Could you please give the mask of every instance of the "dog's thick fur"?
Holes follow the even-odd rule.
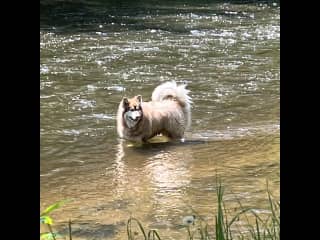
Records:
[[[143,102],[140,95],[134,97],[130,99],[124,97],[119,104],[117,116],[117,130],[119,137],[132,141],[145,142],[149,139],[159,134],[162,134],[172,139],[182,139],[185,131],[190,125],[191,121],[191,109],[190,111],[191,98],[188,96],[189,90],[185,89],[186,85],[178,85],[173,81],[169,82],[166,82],[155,88],[152,94],[152,101],[148,102]]]

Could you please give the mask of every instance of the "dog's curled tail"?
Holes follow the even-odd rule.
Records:
[[[183,110],[186,119],[186,123],[187,127],[189,127],[191,123],[191,110],[190,110],[192,102],[191,97],[187,94],[189,94],[190,90],[186,89],[187,84],[176,85],[178,84],[174,81],[170,81],[162,84],[155,88],[152,94],[152,101],[174,100],[175,100],[179,103]]]

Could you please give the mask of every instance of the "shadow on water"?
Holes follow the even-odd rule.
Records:
[[[109,238],[107,239],[114,237],[117,231],[117,226],[112,224],[102,224],[92,223],[77,221],[78,222],[73,222],[71,226],[72,228],[72,236],[75,237],[83,239],[104,239]],[[67,236],[69,235],[68,223],[64,223],[66,224],[60,226],[59,224],[58,228],[62,230],[58,232],[61,234]],[[121,225],[125,225],[124,221]]]
[[[174,141],[162,142],[149,142],[145,144],[141,145],[145,148],[161,148],[173,146],[180,146],[182,147],[188,145],[192,145],[208,143],[208,141],[202,140],[198,139],[200,140],[193,139],[193,140]]]
[[[162,136],[156,136],[149,141],[145,143],[139,143],[131,142],[121,139],[119,139],[119,144],[122,149],[125,147],[134,151],[137,153],[145,154],[148,153],[158,152],[171,149],[171,148],[192,146],[194,145],[205,144],[209,142],[210,141],[199,139],[183,139],[182,141],[178,140],[176,141],[170,140]]]

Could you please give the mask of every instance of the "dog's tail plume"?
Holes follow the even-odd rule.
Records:
[[[190,111],[192,100],[191,102],[191,97],[188,95],[190,91],[191,90],[186,89],[186,84],[176,85],[178,84],[174,81],[170,81],[162,84],[155,88],[152,94],[152,101],[174,100],[176,100],[181,106],[183,110],[186,120],[186,125],[189,127],[191,123],[191,111]]]

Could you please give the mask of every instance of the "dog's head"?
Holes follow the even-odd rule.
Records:
[[[142,119],[143,115],[141,104],[142,103],[142,99],[141,95],[139,95],[129,99],[125,97],[122,100],[123,107],[124,111],[123,114],[123,118],[128,128],[134,128],[139,122]]]

